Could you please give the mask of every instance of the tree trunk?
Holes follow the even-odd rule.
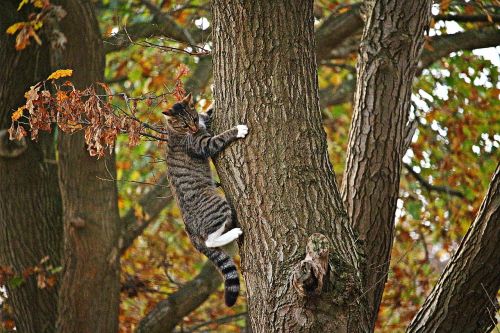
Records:
[[[236,142],[216,159],[216,165],[227,196],[235,207],[240,225],[244,232],[241,244],[242,270],[246,282],[249,314],[254,332],[364,332],[369,326],[361,293],[358,266],[359,259],[353,235],[349,227],[333,172],[328,159],[326,139],[321,123],[316,72],[312,1],[283,1],[249,0],[234,2],[218,0],[213,2],[214,20],[214,48],[213,55],[216,110],[213,128],[219,131],[240,124],[248,124],[250,132],[244,140]],[[307,240],[314,233],[322,233],[330,240],[329,275],[325,277],[323,290],[316,294],[303,285],[308,296],[301,296],[293,286],[292,275],[304,257]]]
[[[428,26],[432,1],[412,1],[378,0],[365,2],[366,23],[364,28],[357,71],[357,86],[353,119],[351,124],[346,165],[342,188],[342,194],[351,223],[359,233],[360,239],[364,244],[367,258],[363,271],[364,279],[364,287],[367,293],[373,324],[376,318],[387,276],[393,239],[394,218],[399,188],[401,161],[406,149],[405,144],[409,115],[412,84],[417,68],[417,63],[424,41],[424,31]]]
[[[497,294],[500,287],[500,226],[500,163],[494,175],[487,194],[482,204],[476,219],[468,231],[456,253],[446,267],[438,282],[420,310],[408,328],[407,332],[461,332],[467,333],[478,332],[490,332],[496,325],[495,315],[498,310]]]
[[[62,212],[54,150],[54,138],[52,134],[40,135],[38,143],[28,139],[21,144],[16,141],[9,141],[6,128],[10,127],[12,112],[24,103],[23,93],[32,85],[50,74],[48,48],[32,45],[20,52],[14,49],[15,38],[5,34],[7,27],[16,22],[27,20],[25,16],[17,11],[18,1],[1,1],[0,6],[0,79],[0,258],[0,266],[11,267],[20,276],[25,269],[35,266],[47,255],[51,259],[46,263],[56,267],[60,265],[60,254],[62,242]],[[7,285],[8,301],[14,312],[14,318],[18,332],[30,333],[53,332],[55,328],[57,297],[57,287],[40,289],[37,285],[36,276],[31,274],[20,286]]]
[[[69,135],[60,135],[59,148],[60,170],[59,175],[64,211],[64,274],[60,292],[58,326],[58,332],[109,333],[118,331],[119,290],[120,286],[119,280],[118,257],[119,218],[117,206],[117,191],[115,182],[104,179],[116,178],[115,171],[114,155],[100,160],[89,156],[84,143],[83,136],[79,134]],[[82,0],[69,0],[62,3],[68,14],[61,22],[61,28],[68,40],[66,48],[63,53],[64,67],[75,69],[72,80],[76,87],[82,88],[103,80],[104,66],[104,56],[101,38],[91,2]]]

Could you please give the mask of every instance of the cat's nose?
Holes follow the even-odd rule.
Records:
[[[199,130],[199,127],[196,125],[190,125],[189,127],[192,132],[195,133]]]

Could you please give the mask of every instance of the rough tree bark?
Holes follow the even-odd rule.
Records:
[[[498,310],[497,294],[500,287],[500,226],[500,163],[496,170],[487,193],[475,220],[469,229],[460,246],[446,267],[439,280],[408,328],[407,332],[490,332],[496,325],[495,315]]]
[[[119,291],[119,269],[118,240],[120,228],[117,201],[117,191],[115,182],[102,179],[116,178],[115,171],[114,155],[98,160],[94,157],[90,157],[86,149],[82,135],[62,135],[59,141],[59,160],[60,168],[59,177],[64,209],[64,273],[61,285],[59,303],[58,331],[70,333],[77,332],[118,332]],[[62,56],[64,66],[75,70],[71,80],[77,87],[82,88],[103,80],[104,66],[104,51],[97,22],[91,1],[77,0],[60,1],[68,14],[59,24],[68,41]]]
[[[213,4],[215,111],[214,127],[219,131],[241,123],[248,124],[250,131],[245,139],[234,144],[215,160],[226,194],[235,207],[243,233],[241,246],[242,270],[246,282],[249,314],[254,332],[366,332],[369,325],[360,292],[359,257],[353,235],[349,227],[333,172],[328,159],[325,133],[322,128],[316,72],[312,1],[295,0],[288,1],[247,0],[235,2],[216,0]],[[323,290],[316,295],[302,297],[292,285],[295,269],[304,257],[307,240],[314,233],[320,233],[328,237],[330,242],[330,271],[324,282]]]
[[[61,199],[58,186],[54,139],[54,135],[41,135],[38,143],[26,139],[23,143],[9,141],[6,128],[10,127],[12,112],[24,103],[24,93],[31,85],[50,75],[48,48],[32,45],[21,52],[14,49],[15,38],[5,34],[7,27],[16,22],[26,20],[26,11],[17,12],[18,0],[0,2],[0,85],[0,265],[14,268],[16,274],[21,274],[25,269],[37,265],[43,257],[50,256],[49,263],[55,267],[59,266],[62,240],[62,216]],[[54,332],[57,312],[57,287],[41,289],[37,286],[36,277],[31,275],[21,286],[15,287],[7,284],[9,301],[14,312],[14,319],[19,332],[35,333]]]
[[[411,88],[424,40],[424,32],[430,20],[432,0],[412,1],[377,0],[365,2],[366,21],[360,48],[360,53],[357,70],[357,85],[353,118],[351,124],[345,170],[342,187],[342,194],[351,223],[359,233],[360,239],[364,245],[367,258],[363,271],[364,275],[364,283],[371,311],[372,323],[375,321],[387,277],[393,240],[394,218],[398,194],[402,159],[405,152],[405,139],[410,107]]]

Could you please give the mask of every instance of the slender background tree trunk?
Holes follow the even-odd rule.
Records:
[[[58,326],[58,332],[71,333],[77,332],[90,333],[109,333],[118,331],[119,290],[119,269],[118,240],[120,228],[117,201],[117,191],[115,182],[104,179],[116,178],[114,155],[98,160],[87,153],[82,134],[61,135],[59,143],[59,154],[60,170],[59,175],[64,211],[64,275],[60,292]],[[91,1],[68,0],[61,2],[68,14],[61,22],[61,28],[68,40],[66,48],[63,54],[64,66],[75,70],[71,80],[78,88],[83,88],[103,79],[104,69],[104,57],[102,41]]]
[[[12,267],[19,276],[24,270],[39,264],[40,260],[46,256],[50,258],[47,263],[56,267],[60,265],[60,256],[62,241],[62,217],[61,198],[59,193],[54,150],[54,138],[52,134],[41,135],[38,143],[27,139],[26,151],[16,142],[9,141],[6,129],[11,126],[11,113],[24,103],[24,93],[33,84],[47,77],[50,73],[48,48],[33,45],[22,51],[15,51],[15,38],[5,33],[7,27],[16,22],[27,20],[24,11],[17,12],[18,0],[0,2],[0,85],[0,246],[0,266]],[[54,332],[57,313],[57,287],[41,289],[37,286],[36,275],[31,275],[19,286],[7,285],[9,302],[14,312],[14,318],[18,332],[27,333]],[[12,148],[20,153],[12,155]]]
[[[342,194],[350,221],[358,232],[364,245],[367,258],[363,271],[365,279],[364,284],[371,310],[372,322],[375,323],[387,276],[393,239],[394,218],[399,189],[401,161],[406,149],[405,144],[408,125],[412,84],[417,68],[417,64],[424,41],[424,31],[428,26],[431,14],[431,0],[413,1],[377,0],[365,2],[365,12],[366,20],[360,50],[357,72],[357,88],[355,96],[354,113],[350,129],[347,158],[342,188]]]
[[[233,2],[213,1],[214,19],[214,76],[216,109],[214,125],[218,131],[239,124],[248,124],[250,132],[244,140],[236,142],[216,160],[216,165],[227,195],[237,211],[239,222],[244,232],[240,249],[243,274],[246,280],[249,314],[254,332],[365,332],[369,326],[360,293],[360,280],[358,274],[358,255],[353,235],[348,226],[334,174],[328,159],[325,134],[322,127],[318,95],[313,24],[312,1],[284,1],[250,0]],[[303,299],[292,286],[292,273],[296,265],[304,258],[307,239],[312,233],[321,233],[331,240],[330,275],[321,294]]]

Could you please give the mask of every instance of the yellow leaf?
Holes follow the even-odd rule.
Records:
[[[44,6],[44,5],[43,1],[39,0],[35,0],[33,3],[34,7],[39,8],[43,8]]]
[[[342,81],[340,75],[335,74],[331,77],[330,81],[333,85],[338,86],[339,86]]]
[[[17,22],[8,27],[6,31],[7,34],[12,34],[16,33],[16,31],[20,29],[24,26],[25,22]]]
[[[29,0],[22,0],[19,5],[17,11],[19,11],[23,6],[29,2]]]
[[[36,30],[39,30],[43,25],[43,21],[38,21],[33,24],[33,28]]]
[[[11,117],[12,121],[16,121],[21,118],[21,117],[23,114],[24,107],[19,107],[12,115]]]
[[[57,70],[50,75],[47,79],[47,80],[52,79],[59,79],[57,78],[72,76],[72,74],[73,70],[69,69],[59,69],[61,70]]]
[[[142,206],[136,205],[134,208],[134,213],[135,217],[139,220],[142,220],[144,216],[144,212]]]

